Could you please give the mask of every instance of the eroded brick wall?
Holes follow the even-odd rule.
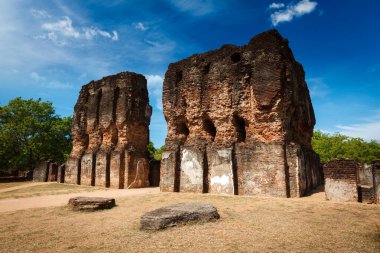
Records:
[[[47,182],[48,180],[49,167],[50,161],[45,161],[40,163],[34,168],[33,173],[33,181],[38,182]]]
[[[336,201],[351,201],[358,202],[357,179],[357,171],[361,166],[359,163],[351,159],[333,159],[324,165],[325,189],[326,199]]]
[[[73,149],[66,163],[65,176],[65,182],[116,188],[139,187],[144,187],[149,185],[148,175],[149,173],[146,147],[149,141],[149,129],[151,110],[148,97],[147,84],[145,77],[139,74],[128,72],[123,72],[116,75],[109,76],[97,81],[93,81],[82,87],[74,112],[72,132],[73,138]]]
[[[380,160],[377,160],[372,163],[372,164],[374,180],[374,185],[375,199],[377,204],[380,204]]]
[[[231,194],[264,195],[286,197],[298,197],[322,182],[318,158],[311,147],[311,140],[315,118],[302,66],[295,60],[286,40],[275,29],[255,36],[246,46],[223,45],[220,49],[201,54],[197,54],[176,63],[170,64],[165,76],[163,91],[163,107],[168,126],[168,131],[161,166],[161,191],[168,191],[224,193]]]
[[[350,159],[333,159],[324,165],[325,192],[327,200],[360,202],[369,204],[376,203],[380,203],[379,195],[380,196],[379,188],[380,182],[380,160],[374,161],[370,164],[362,164]]]

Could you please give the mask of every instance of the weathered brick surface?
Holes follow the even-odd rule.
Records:
[[[49,161],[45,161],[40,163],[34,168],[33,173],[33,181],[40,182],[55,182],[57,181],[58,173],[58,164],[50,160]]]
[[[324,165],[325,189],[326,198],[329,200],[340,201],[351,201],[358,202],[357,179],[357,171],[361,165],[357,162],[351,159],[333,159]]]
[[[179,173],[180,165],[179,167],[180,156],[178,148],[177,150],[169,151],[164,151],[162,154],[161,166],[160,171],[160,187],[161,191],[178,192],[179,190]]]
[[[377,160],[372,163],[372,164],[374,180],[374,185],[375,199],[377,204],[380,204],[380,160]]]
[[[168,126],[164,155],[161,164],[161,191],[212,192],[234,194],[255,194],[288,197],[300,196],[321,182],[318,156],[311,149],[311,139],[315,122],[314,114],[302,66],[295,60],[286,40],[275,29],[255,36],[246,46],[226,45],[217,50],[195,55],[170,65],[165,75],[163,90],[163,107]]]
[[[351,159],[334,159],[324,165],[325,186],[326,198],[330,200],[362,202],[365,203],[380,203],[379,195],[380,195],[379,189],[380,183],[380,160],[374,161],[369,165],[359,163]]]
[[[75,183],[108,187],[123,188],[129,187],[132,182],[136,177],[136,171],[139,170],[139,183],[135,183],[132,187],[141,187],[148,186],[148,167],[146,147],[149,141],[149,129],[151,110],[149,103],[146,79],[141,75],[129,72],[123,72],[116,75],[109,76],[97,81],[93,81],[82,87],[74,112],[72,132],[73,140],[73,148],[69,158],[66,163],[65,182],[70,183]],[[141,169],[136,169],[139,162]]]
[[[367,164],[362,164],[357,170],[357,175],[358,183],[357,181],[358,189],[358,193],[359,201],[365,203],[376,203],[376,195],[374,183],[374,170],[372,166]]]
[[[53,182],[57,181],[58,167],[58,165],[56,163],[52,162],[49,163],[49,168],[47,181],[49,182]]]
[[[64,183],[65,175],[65,164],[62,164],[58,166],[57,178],[57,182],[60,183]]]
[[[80,184],[81,174],[81,157],[70,157],[66,160],[65,165],[65,176],[64,181],[65,183],[74,184]]]
[[[33,173],[33,181],[38,182],[46,182],[48,181],[49,167],[50,161],[45,161],[40,163],[34,168]]]

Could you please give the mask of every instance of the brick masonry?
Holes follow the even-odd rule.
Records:
[[[72,132],[73,138],[73,148],[65,167],[65,182],[75,184],[117,188],[140,187],[145,187],[149,185],[149,169],[147,147],[149,140],[149,127],[152,108],[149,104],[147,85],[145,77],[139,74],[128,72],[123,72],[116,75],[109,76],[97,81],[92,81],[81,89],[74,111]]]
[[[161,163],[161,191],[217,193],[247,195],[262,195],[284,197],[300,197],[322,182],[319,158],[312,149],[311,142],[315,118],[302,66],[295,60],[286,40],[275,29],[255,36],[246,46],[223,45],[220,49],[201,54],[197,54],[175,63],[170,64],[165,76],[163,88],[163,111],[169,127]]]
[[[327,199],[335,201],[347,201],[367,203],[380,203],[379,195],[380,195],[379,189],[380,181],[380,161],[375,161],[371,164],[362,164],[350,159],[333,159],[324,165],[325,191]]]

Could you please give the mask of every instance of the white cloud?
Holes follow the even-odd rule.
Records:
[[[301,16],[305,14],[311,13],[316,7],[317,6],[317,2],[313,2],[308,0],[302,0],[294,6],[294,11],[296,15],[297,16]]]
[[[368,141],[373,140],[380,141],[380,110],[377,110],[375,114],[371,117],[370,117],[363,122],[362,123],[347,125],[337,125],[336,127],[341,130],[340,131],[341,134],[353,137],[363,138],[363,139]]]
[[[116,31],[112,31],[112,34],[106,31],[100,30],[100,29],[96,27],[93,27],[89,28],[84,28],[84,35],[86,39],[90,40],[94,38],[96,36],[102,36],[106,38],[109,38],[113,40],[118,40],[118,34]]]
[[[137,22],[139,23],[134,23],[134,27],[139,30],[144,31],[146,31],[148,28],[141,22]]]
[[[322,78],[308,78],[307,81],[309,87],[310,95],[313,97],[324,97],[330,93],[330,89],[328,85],[326,84]]]
[[[42,81],[46,80],[45,79],[44,77],[39,75],[39,74],[35,72],[31,72],[33,73],[29,73],[31,74],[29,75],[31,79],[37,82]]]
[[[50,32],[56,32],[68,37],[73,37],[77,39],[80,37],[80,33],[72,26],[72,21],[69,17],[65,16],[64,18],[56,22],[50,23],[46,23],[42,24],[42,28]]]
[[[309,0],[302,0],[295,4],[295,5],[291,4],[287,5],[285,9],[282,9],[275,12],[270,15],[273,26],[277,26],[279,23],[283,22],[287,22],[291,21],[295,17],[300,17],[306,14],[308,14],[312,12],[316,9],[317,3]],[[268,7],[271,8],[272,4]]]
[[[47,11],[43,10],[31,9],[30,12],[31,13],[33,17],[38,18],[49,18],[51,17],[49,13]]]
[[[163,81],[163,77],[162,77],[159,75],[145,75],[147,79],[147,83],[150,97],[152,102],[153,99],[156,103],[156,107],[160,110],[162,111],[163,110],[162,101],[162,95]]]
[[[202,16],[213,12],[217,9],[218,5],[221,5],[221,1],[207,0],[169,0],[170,3],[177,9],[182,12],[186,12],[192,15],[197,16]]]
[[[117,31],[112,31],[113,35],[111,38],[111,39],[116,41],[116,39],[117,41],[119,37]]]
[[[272,9],[279,9],[285,7],[285,4],[281,3],[273,3],[269,5],[269,8]]]
[[[97,27],[93,26],[94,27],[88,27],[76,28],[73,26],[73,22],[67,15],[60,20],[56,22],[47,22],[42,24],[42,28],[49,32],[46,34],[34,36],[35,39],[47,39],[51,41],[55,44],[59,46],[63,46],[67,45],[67,39],[71,38],[77,40],[83,38],[90,40],[97,36],[108,38],[115,41],[118,40],[118,34],[116,30],[112,31],[112,33],[102,30]]]

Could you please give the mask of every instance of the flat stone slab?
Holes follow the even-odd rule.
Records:
[[[186,224],[192,222],[203,222],[214,221],[220,218],[216,208],[210,204],[197,202],[192,202],[188,203],[181,203],[160,208],[147,213],[143,214],[140,219],[141,229],[150,230],[157,230],[182,224]]]
[[[84,210],[91,211],[96,210],[109,209],[115,206],[115,199],[113,198],[92,197],[74,197],[69,200],[68,205],[74,210]]]

